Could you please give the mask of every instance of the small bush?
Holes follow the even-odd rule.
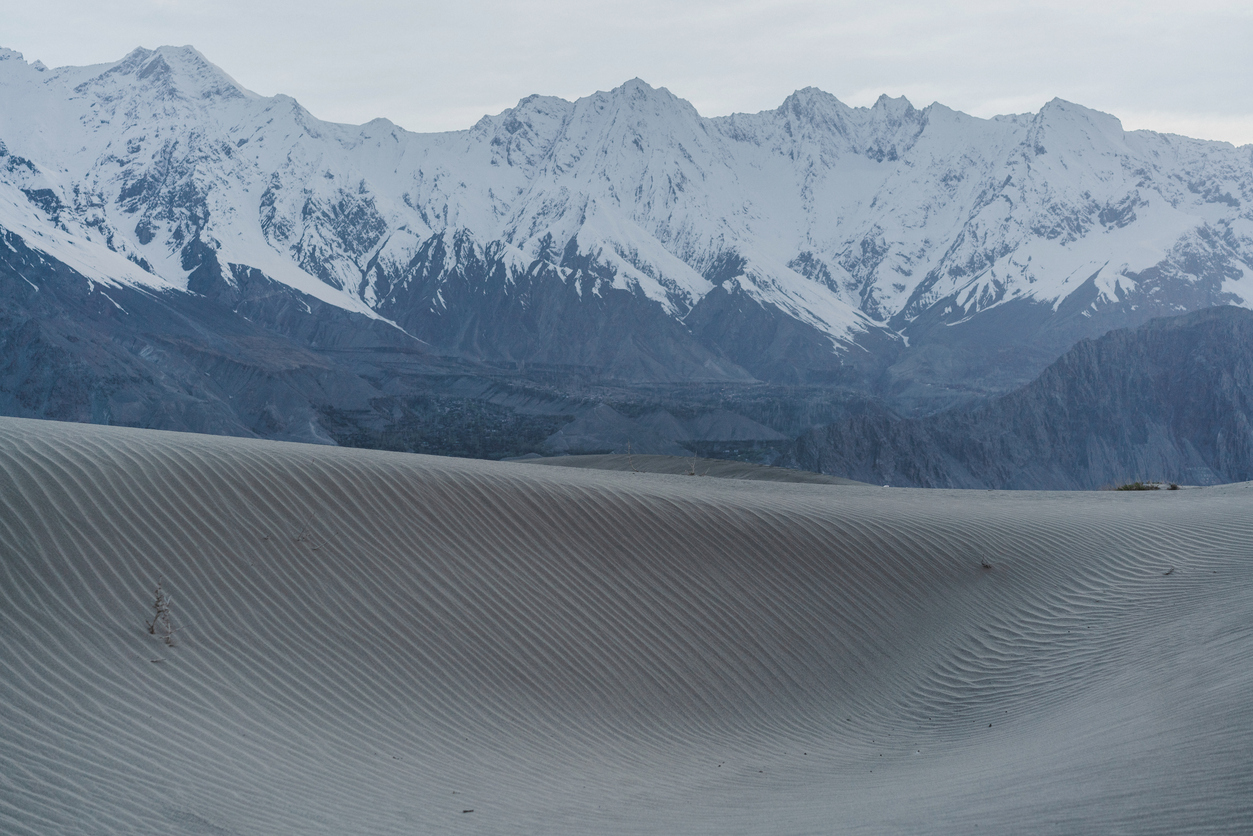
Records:
[[[148,629],[149,634],[159,637],[167,646],[173,647],[176,643],[174,635],[178,628],[173,625],[171,611],[172,598],[164,593],[161,578],[154,591],[154,601],[152,605],[154,612],[153,618],[145,622]]]
[[[1147,483],[1140,481],[1130,483],[1126,483],[1115,488],[1116,491],[1147,491],[1160,490],[1159,486],[1153,483]]]

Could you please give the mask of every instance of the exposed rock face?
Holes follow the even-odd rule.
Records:
[[[333,317],[291,311],[316,300],[302,300],[287,287],[265,282],[241,283],[243,298],[238,310],[203,297],[179,293],[156,293],[131,287],[107,287],[93,283],[62,264],[26,247],[17,237],[0,230],[0,411],[8,415],[328,443],[333,441],[320,424],[318,408],[331,403],[345,409],[366,409],[379,392],[346,366],[305,346],[311,342],[367,344],[373,331],[370,321],[337,308]],[[374,341],[376,348],[394,341],[395,329],[381,328]],[[304,340],[283,335],[284,326]]]
[[[956,409],[923,418],[901,419],[888,414],[864,415],[811,432],[798,439],[790,455],[793,463],[803,468],[881,484],[922,487],[1089,489],[1141,479],[1169,480],[1189,485],[1253,480],[1253,312],[1221,306],[1182,316],[1155,320],[1135,330],[1116,330],[1097,340],[1082,340],[1030,384],[973,409]]]
[[[665,315],[659,306],[642,295],[614,286],[614,273],[594,258],[581,256],[571,246],[557,265],[539,258],[524,267],[501,245],[482,247],[465,230],[430,237],[375,306],[379,312],[430,344],[473,361],[518,363],[540,368],[572,370],[621,380],[662,382],[751,381],[754,376],[696,340],[682,322]]]

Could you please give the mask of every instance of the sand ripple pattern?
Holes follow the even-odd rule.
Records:
[[[10,834],[817,833],[1240,833],[1253,819],[1253,485],[1137,495],[918,491],[581,471],[0,418],[0,831]],[[158,576],[172,595],[178,645],[168,649],[143,629]]]

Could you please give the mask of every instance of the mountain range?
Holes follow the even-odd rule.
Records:
[[[934,415],[902,419],[886,411],[859,415],[804,433],[789,452],[790,465],[899,487],[1095,489],[1140,481],[1170,481],[1194,486],[1253,480],[1253,312],[1235,307],[1219,307],[1154,321],[1137,329],[1117,329],[1098,339],[1081,341],[1027,386],[975,406],[957,407]]]
[[[0,408],[12,414],[339,442],[425,425],[466,404],[538,441],[606,400],[605,393],[684,386],[722,394],[790,387],[881,401],[900,414],[929,414],[1024,385],[1078,341],[1168,315],[1222,305],[1253,306],[1253,148],[1122,128],[1114,117],[1056,99],[1036,113],[980,119],[934,104],[920,110],[901,97],[856,109],[813,87],[792,94],[775,110],[707,119],[681,98],[638,80],[574,101],[534,95],[464,131],[416,135],[381,118],[358,127],[319,121],[288,96],[262,97],[242,87],[190,46],[136,50],[113,64],[52,69],[0,49],[0,283]],[[793,437],[808,426],[743,414],[772,431]]]

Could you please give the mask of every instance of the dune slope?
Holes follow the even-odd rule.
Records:
[[[0,831],[16,834],[742,833],[1197,832],[1242,832],[1253,816],[1253,488],[1247,485],[1145,494],[948,492],[706,479],[540,467],[0,418]],[[144,630],[158,576],[171,596],[178,645],[168,648]]]

